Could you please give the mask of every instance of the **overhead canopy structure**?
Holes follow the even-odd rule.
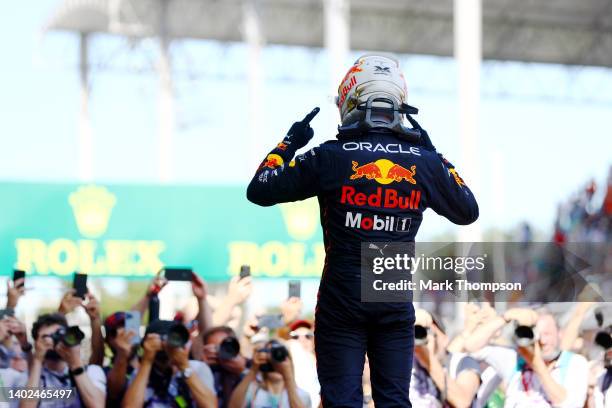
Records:
[[[483,59],[489,59],[612,67],[612,2],[608,0],[487,0],[483,2]],[[46,29],[98,33],[107,33],[135,37],[157,36],[162,23],[162,8],[154,5],[167,2],[165,26],[169,38],[211,39],[221,41],[241,41],[245,38],[240,31],[244,0],[64,0],[46,25]],[[350,43],[352,49],[366,49],[403,53],[453,56],[453,0],[350,0]],[[256,0],[264,38],[268,44],[296,45],[322,47],[324,43],[323,5],[321,0]]]

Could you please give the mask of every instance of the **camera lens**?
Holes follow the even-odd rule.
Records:
[[[237,356],[240,350],[240,345],[238,341],[235,337],[230,336],[224,339],[219,346],[219,351],[218,355],[220,360],[231,360]]]
[[[270,344],[270,358],[272,362],[276,363],[280,363],[284,361],[288,356],[288,351],[285,346],[279,343],[275,342],[274,342]]]
[[[189,333],[187,329],[181,324],[174,324],[169,330],[167,336],[166,341],[169,346],[174,347],[180,348],[185,346],[189,339]]]
[[[84,337],[84,333],[80,329],[78,326],[71,326],[66,329],[63,336],[62,341],[66,346],[72,347],[80,344]]]
[[[415,325],[414,328],[415,345],[418,346],[427,344],[428,329],[423,326],[419,325]]]
[[[533,345],[535,341],[535,334],[532,327],[528,326],[520,325],[515,328],[514,336],[514,340],[517,346],[522,347],[527,347]]]
[[[612,347],[612,339],[611,334],[605,331],[601,331],[597,333],[595,337],[594,342],[605,350],[607,350]]]
[[[60,327],[56,332],[51,335],[52,341],[53,339],[54,346],[58,344],[64,338],[66,331],[67,330],[63,327]]]

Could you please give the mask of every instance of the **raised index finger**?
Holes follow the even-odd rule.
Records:
[[[306,115],[302,122],[306,124],[310,123],[313,118],[319,113],[320,109],[319,107],[315,107],[311,112]]]

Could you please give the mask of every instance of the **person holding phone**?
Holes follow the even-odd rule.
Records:
[[[314,135],[310,122],[318,112],[317,107],[302,120],[293,124],[284,138],[262,161],[247,189],[247,199],[264,207],[318,196],[326,255],[319,292],[315,318],[315,346],[323,407],[361,407],[363,403],[362,378],[366,352],[369,357],[374,402],[376,406],[410,406],[409,387],[413,351],[414,309],[411,302],[395,303],[391,302],[361,303],[361,243],[392,242],[413,243],[427,207],[456,224],[466,225],[476,221],[479,213],[475,198],[452,164],[436,151],[427,133],[410,115],[419,111],[405,104],[408,89],[396,58],[370,53],[359,58],[349,70],[338,88],[337,104],[342,122],[337,137],[294,157],[297,151],[307,145]],[[407,120],[414,128],[406,127]]]

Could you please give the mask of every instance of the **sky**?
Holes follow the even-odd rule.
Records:
[[[474,191],[481,207],[481,228],[513,229],[520,221],[528,221],[541,231],[549,232],[557,205],[593,177],[602,185],[612,164],[612,141],[605,125],[612,115],[612,99],[587,102],[597,80],[612,84],[612,69],[581,69],[575,76],[565,68],[548,64],[484,63],[483,70],[478,162],[474,164],[479,171],[481,181]],[[242,45],[184,42],[171,49],[175,57],[178,125],[174,145],[174,183],[246,185],[252,171],[244,163],[255,163],[280,140],[289,126],[317,105],[323,109],[314,122],[315,144],[334,137],[333,129],[338,117],[327,76],[326,53],[286,47],[268,47],[262,54],[266,79],[260,99],[262,115],[262,135],[257,135],[253,151],[249,151],[246,49]],[[28,0],[4,9],[0,16],[2,61],[0,65],[0,151],[4,152],[0,181],[77,182],[77,126],[79,94],[76,58],[78,51],[75,35],[41,32],[41,28],[59,0]],[[117,38],[97,37],[93,43],[94,58],[107,67],[94,67],[90,108],[94,135],[94,181],[101,183],[157,183],[157,81],[150,69],[138,70],[154,57],[155,44],[151,41],[129,46]],[[455,64],[451,58],[402,56],[403,70],[408,82],[409,102],[421,109],[418,119],[429,132],[437,148],[461,171],[461,148],[457,133],[458,126]],[[452,230],[448,223],[428,211],[421,234],[424,239]],[[570,86],[569,94],[560,93],[558,88]],[[572,78],[588,85],[577,87]]]

